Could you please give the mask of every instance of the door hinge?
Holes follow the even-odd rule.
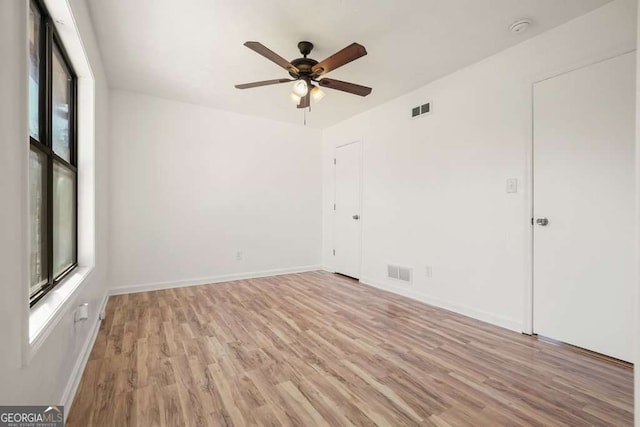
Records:
[[[337,163],[336,158],[332,159],[334,160],[334,165],[338,164]]]
[[[333,256],[335,256],[335,249],[333,249]]]
[[[531,225],[534,225],[534,218],[531,218]]]

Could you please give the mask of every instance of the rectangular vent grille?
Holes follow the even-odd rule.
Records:
[[[431,101],[416,107],[412,108],[411,113],[411,117],[414,118],[425,115],[430,114],[432,111]]]
[[[412,283],[412,269],[407,267],[403,267],[392,265],[388,265],[388,278],[408,283]]]
[[[390,278],[397,279],[395,280],[399,279],[399,267],[390,265],[388,265],[388,277]]]

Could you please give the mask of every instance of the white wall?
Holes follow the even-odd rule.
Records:
[[[111,135],[111,248],[110,267],[112,287],[196,284],[227,278],[293,269],[317,268],[321,263],[321,134],[318,130],[115,90],[110,101]],[[237,251],[243,252],[243,260],[236,260]]]
[[[532,82],[633,49],[636,44],[636,0],[617,0],[595,11],[408,94],[325,130],[323,134],[324,218],[323,258],[326,268],[332,269],[332,207],[333,199],[332,158],[335,145],[359,139],[364,141],[362,281],[382,287],[519,331],[528,328],[524,307],[530,296],[524,291],[529,269],[525,248],[528,243],[528,152],[531,142]],[[409,286],[396,285],[385,277],[387,263],[414,267],[414,283]],[[426,101],[433,101],[433,115],[410,120],[410,108]],[[507,178],[518,178],[520,190],[517,194],[505,194]],[[432,266],[432,278],[426,276],[426,265]]]
[[[29,302],[24,299],[24,287],[28,286],[27,263],[27,226],[28,212],[26,200],[28,177],[27,88],[27,32],[26,23],[28,1],[0,1],[0,55],[3,59],[0,69],[0,91],[3,101],[0,107],[0,229],[0,327],[0,404],[63,404],[68,396],[70,381],[74,379],[74,368],[82,355],[81,351],[97,322],[97,309],[106,293],[107,241],[106,223],[107,191],[107,153],[106,148],[108,91],[99,53],[84,0],[71,0],[70,4],[95,78],[96,104],[95,148],[96,152],[95,176],[96,230],[96,259],[94,272],[74,298],[67,311],[28,365],[22,366],[21,348],[27,328],[22,324],[24,307]],[[90,320],[74,326],[72,309],[81,302],[89,302],[91,310]]]

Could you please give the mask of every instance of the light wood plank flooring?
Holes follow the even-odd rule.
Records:
[[[220,426],[267,425],[271,426],[414,425],[456,426],[537,425],[567,426],[596,425],[620,426],[632,424],[632,368],[567,347],[539,340],[384,292],[330,273],[316,272],[112,297],[68,418],[68,426],[114,425],[165,426]]]

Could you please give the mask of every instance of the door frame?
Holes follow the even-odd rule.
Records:
[[[357,270],[358,276],[357,280],[360,281],[362,274],[362,259],[363,235],[362,231],[363,213],[363,188],[364,182],[363,178],[364,160],[363,139],[362,138],[335,145],[333,151],[333,160],[337,159],[337,150],[344,147],[355,144],[359,144],[358,147],[359,177],[359,188],[358,201],[360,218],[358,221],[358,253]],[[334,161],[333,168],[333,202],[335,207],[336,199],[337,185],[336,168],[336,164]],[[335,219],[336,211],[334,208],[332,218],[332,244],[335,251],[336,233],[336,221]],[[335,273],[335,258],[333,258],[333,269]]]
[[[534,227],[533,221],[534,209],[534,162],[533,158],[535,138],[534,131],[535,124],[534,109],[534,97],[535,85],[550,79],[631,53],[636,52],[635,48],[624,48],[605,56],[593,57],[553,71],[544,75],[534,78],[530,86],[530,104],[529,139],[526,147],[525,158],[525,185],[523,186],[525,194],[524,225],[525,230],[524,237],[524,268],[525,272],[524,287],[522,329],[522,333],[529,335],[535,334],[534,327]]]

